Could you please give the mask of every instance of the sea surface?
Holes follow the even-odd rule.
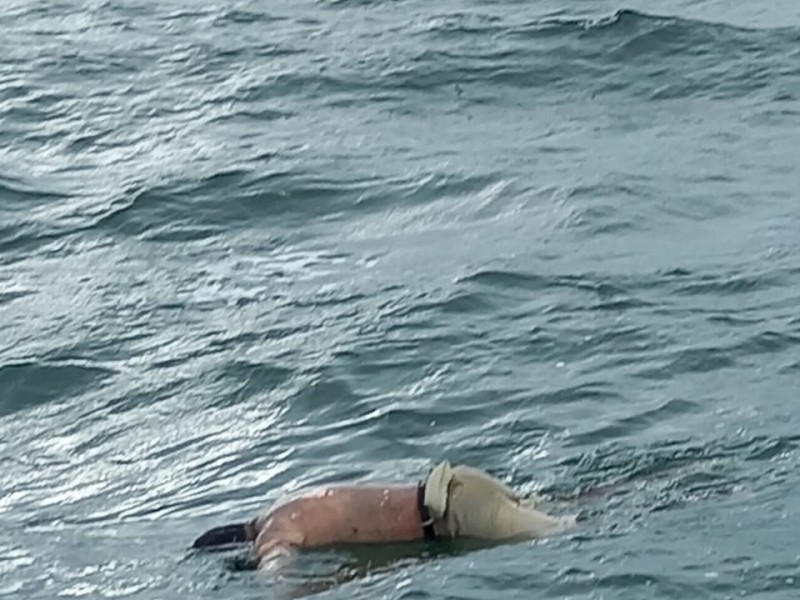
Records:
[[[0,598],[262,599],[307,596],[329,599],[797,599],[800,594],[800,3],[795,0],[594,0],[302,0],[282,1],[6,0],[0,8]],[[385,548],[308,554],[280,579],[237,567],[237,550],[194,554],[190,542],[207,527],[251,518],[277,499],[304,486],[342,480],[417,481],[441,458],[486,468],[522,492],[542,494],[549,511],[587,516],[576,530],[545,540],[482,548]]]

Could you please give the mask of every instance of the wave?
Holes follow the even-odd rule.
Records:
[[[796,452],[800,441],[798,436],[780,436],[756,435],[743,433],[739,435],[703,441],[695,439],[675,439],[657,442],[641,448],[626,447],[618,443],[596,440],[591,450],[562,460],[559,466],[568,469],[570,474],[565,480],[546,489],[546,493],[565,499],[597,494],[620,493],[635,494],[645,484],[651,485],[654,493],[676,490],[686,497],[714,490],[730,493],[733,487],[745,478],[754,482],[763,478],[763,469],[776,470],[779,462],[797,460]],[[635,418],[661,420],[664,416],[698,411],[700,405],[680,400],[672,400],[657,409]],[[663,506],[654,505],[652,510],[661,510]],[[754,470],[750,463],[758,465]]]
[[[417,34],[431,42],[444,35],[447,45],[438,50],[434,42],[416,55],[406,57],[396,65],[385,69],[370,84],[376,87],[420,91],[485,82],[496,87],[535,88],[548,92],[579,88],[592,95],[627,92],[653,100],[695,97],[727,98],[744,96],[772,86],[778,94],[781,85],[775,78],[799,76],[790,52],[800,37],[798,28],[762,30],[621,10],[608,17],[581,19],[540,19],[521,25],[508,25],[495,19],[480,23],[470,16],[468,26],[461,26],[458,19],[446,20]],[[453,43],[453,36],[460,36],[461,42]]]
[[[36,362],[21,362],[0,364],[0,389],[3,389],[3,397],[0,403],[0,417],[4,417],[20,411],[37,407],[52,402],[61,400],[78,393],[112,375],[113,371],[100,367],[76,364],[51,364]]]

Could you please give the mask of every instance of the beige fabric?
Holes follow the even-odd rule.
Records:
[[[424,503],[433,518],[437,521],[443,519],[447,509],[448,495],[448,487],[453,475],[452,469],[448,461],[444,461],[432,469],[426,482],[425,489]]]
[[[426,482],[425,504],[434,519],[437,534],[455,537],[467,537],[490,540],[537,537],[560,531],[574,524],[575,517],[552,517],[522,504],[518,496],[502,482],[481,470],[463,465],[453,466],[447,461],[443,461],[432,470]]]

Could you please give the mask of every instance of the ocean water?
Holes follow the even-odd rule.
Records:
[[[800,406],[800,4],[792,0],[537,1],[495,0],[142,1],[9,0],[0,14],[0,598],[282,598],[317,592],[319,598],[464,599],[795,599],[800,593]],[[429,553],[413,548],[305,557],[287,582],[233,569],[229,553],[192,554],[187,547],[209,526],[251,517],[281,495],[310,484],[340,480],[415,481],[442,457],[488,469],[524,492],[540,492],[554,511],[581,512],[589,517],[573,532],[544,541]]]

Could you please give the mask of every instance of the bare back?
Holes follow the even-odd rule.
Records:
[[[422,538],[423,531],[417,505],[417,486],[402,486],[360,485],[356,486],[330,486],[305,493],[276,506],[256,523],[259,530],[254,549],[257,557],[268,555],[277,545],[309,549],[349,543],[401,542],[415,541]]]

